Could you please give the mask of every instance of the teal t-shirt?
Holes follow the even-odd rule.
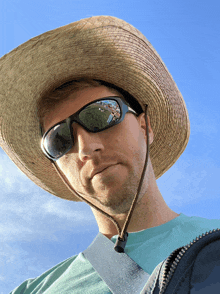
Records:
[[[129,233],[128,240],[126,245],[125,252],[138,264],[147,272],[151,274],[156,266],[170,255],[171,252],[178,248],[187,244],[200,235],[206,232],[220,227],[220,219],[215,219],[211,220],[196,216],[190,217],[181,213],[178,217],[162,225],[133,233]],[[79,254],[68,259],[62,262],[38,277],[33,279],[29,279],[23,283],[9,294],[64,294],[70,293],[73,294],[104,294],[111,293],[104,281],[102,279],[82,253]],[[117,239],[117,236],[113,236],[111,240],[115,243]]]

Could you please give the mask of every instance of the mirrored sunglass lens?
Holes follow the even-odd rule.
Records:
[[[66,152],[71,146],[72,144],[70,131],[66,123],[61,123],[63,124],[57,125],[50,130],[44,140],[44,147],[47,152],[53,157],[56,158],[60,156]]]
[[[119,105],[117,101],[113,100],[100,100],[102,101],[97,101],[91,104],[81,111],[79,115],[79,118],[86,127],[91,131],[96,131],[101,130],[112,124],[112,125],[120,119],[121,115],[121,110]]]

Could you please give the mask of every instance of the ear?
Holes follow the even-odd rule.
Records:
[[[147,132],[145,118],[145,113],[141,113],[137,118],[139,124],[142,132],[143,132],[144,135],[146,140],[147,140]],[[149,143],[150,145],[153,141],[154,137],[153,131],[150,124],[150,119],[148,115],[147,116],[147,120],[149,136]]]

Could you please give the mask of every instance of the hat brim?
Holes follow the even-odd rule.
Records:
[[[0,146],[17,166],[25,174],[37,185],[51,194],[68,200],[81,201],[67,186],[61,179],[53,165],[44,155],[40,147],[41,137],[37,112],[37,101],[42,98],[47,91],[55,88],[68,81],[84,77],[102,80],[113,84],[125,90],[135,97],[144,110],[144,104],[148,104],[148,112],[154,135],[154,140],[150,147],[150,156],[156,179],[164,174],[176,161],[184,150],[188,142],[190,131],[188,114],[185,103],[172,77],[158,54],[146,38],[136,29],[124,21],[114,17],[106,16],[99,16],[81,20],[45,33],[26,42],[4,56],[0,60]]]

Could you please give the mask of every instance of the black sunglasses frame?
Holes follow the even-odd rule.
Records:
[[[129,104],[120,97],[114,96],[110,96],[95,100],[87,104],[80,109],[78,111],[67,118],[57,123],[48,130],[43,134],[42,126],[41,129],[41,133],[42,137],[41,144],[41,148],[43,152],[46,156],[48,158],[52,161],[56,161],[70,151],[74,145],[74,141],[72,123],[75,122],[82,126],[86,131],[90,132],[95,133],[103,131],[120,123],[123,121],[126,113],[132,113],[137,116],[139,115],[131,108]],[[117,101],[121,110],[121,115],[119,119],[111,124],[100,130],[101,129],[93,131],[92,131],[87,128],[85,124],[83,124],[79,118],[79,113],[87,107],[92,104],[97,102],[98,101],[102,101],[105,100],[112,100]],[[70,132],[71,137],[71,141],[70,145],[63,154],[57,157],[56,158],[52,156],[45,150],[44,145],[44,141],[47,135],[50,131],[50,130],[59,125],[63,123],[67,123],[66,124]]]

